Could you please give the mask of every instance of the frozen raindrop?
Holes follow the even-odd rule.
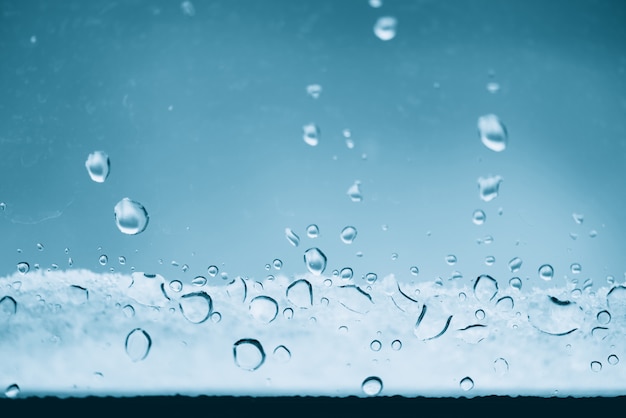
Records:
[[[351,187],[347,190],[347,193],[350,198],[353,202],[361,202],[363,198],[362,195],[360,188],[360,181],[355,181]]]
[[[394,340],[393,342],[392,340],[391,346],[394,351],[399,351],[402,347],[402,342],[399,340]]]
[[[322,86],[318,84],[311,84],[306,87],[306,91],[308,95],[317,100],[322,92]]]
[[[20,387],[16,384],[11,384],[5,389],[4,394],[6,398],[14,399],[15,398],[19,396],[20,391]]]
[[[509,370],[509,365],[506,359],[502,358],[499,358],[494,361],[494,370],[497,375],[502,376],[506,374]]]
[[[207,268],[207,272],[209,276],[214,277],[218,274],[219,270],[217,266],[213,265],[212,265]]]
[[[266,296],[257,296],[250,301],[249,308],[250,313],[252,317],[261,322],[267,323],[271,323],[276,317],[278,313],[278,305],[276,301],[270,297]]]
[[[498,285],[495,279],[488,275],[480,275],[474,284],[473,288],[476,299],[483,303],[491,301],[496,295],[498,291]]]
[[[457,261],[457,257],[454,255],[451,254],[446,256],[445,260],[448,265],[454,265]]]
[[[107,154],[101,151],[96,151],[88,155],[85,165],[91,180],[98,183],[103,183],[107,178],[109,174],[110,168],[110,162],[109,158]]]
[[[106,255],[102,255],[99,257],[99,261],[100,265],[105,266],[108,262],[108,257]]]
[[[464,391],[468,391],[474,388],[474,381],[469,377],[464,377],[460,382],[460,388]]]
[[[17,307],[17,303],[13,297],[9,296],[5,296],[0,299],[0,315],[3,317],[7,317],[12,316],[16,314]]]
[[[520,270],[523,262],[521,258],[517,257],[515,257],[509,261],[508,266],[510,271],[514,273]]]
[[[124,198],[115,205],[114,211],[116,223],[119,230],[124,234],[135,235],[144,231],[148,225],[149,217],[145,208],[139,203],[128,198]]]
[[[125,343],[125,348],[127,354],[133,362],[137,362],[146,358],[149,353],[152,343],[151,337],[149,335],[146,331],[140,328],[136,328],[127,335]]]
[[[580,273],[582,269],[580,264],[578,263],[573,263],[572,265],[571,263],[570,269],[573,274],[578,274]]]
[[[611,316],[609,312],[605,310],[603,310],[598,313],[596,317],[599,323],[604,325],[608,324],[611,320]]]
[[[507,131],[505,127],[496,115],[489,114],[479,117],[477,124],[481,141],[488,148],[493,151],[498,152],[505,150],[507,143]]]
[[[584,220],[584,215],[579,213],[573,213],[572,216],[576,224],[582,224]]]
[[[304,261],[307,268],[311,273],[318,276],[322,274],[326,267],[327,262],[327,258],[323,252],[317,248],[309,248],[304,254]]]
[[[373,340],[370,344],[370,349],[375,352],[380,351],[380,350],[382,347],[382,343],[378,340]]]
[[[353,242],[357,235],[357,230],[355,227],[351,226],[345,226],[341,232],[340,236],[342,241],[346,244],[350,244]]]
[[[613,354],[612,354],[608,356],[607,361],[610,365],[615,365],[619,363],[619,359],[617,355]]]
[[[485,221],[486,219],[486,215],[484,211],[479,209],[478,209],[473,212],[473,217],[472,219],[474,224],[478,225],[482,225]]]
[[[552,279],[554,274],[554,271],[552,266],[548,264],[544,264],[538,269],[539,277],[544,280],[548,281]]]
[[[192,2],[188,0],[186,0],[181,3],[181,10],[184,15],[191,17],[192,17],[196,14],[195,8]]]
[[[265,361],[265,353],[261,344],[257,339],[239,339],[233,346],[233,353],[235,364],[243,370],[253,371],[258,369]]]
[[[312,224],[308,226],[307,225],[306,232],[308,237],[311,238],[317,238],[319,235],[319,228],[316,224]]]
[[[182,282],[178,280],[172,280],[171,282],[170,280],[169,287],[170,289],[175,292],[179,292],[182,290],[183,286]]]
[[[282,268],[283,264],[282,260],[278,259],[274,259],[273,262],[273,266],[276,270],[280,270]]]
[[[291,229],[289,228],[285,228],[285,235],[290,244],[291,244],[295,247],[299,246],[300,239],[298,235]]]
[[[597,361],[592,361],[590,365],[591,370],[594,372],[599,372],[602,370],[602,366],[601,362]]]
[[[320,129],[315,123],[304,124],[302,128],[303,130],[303,138],[304,142],[311,146],[317,146],[319,142],[320,134]]]
[[[273,355],[275,360],[281,363],[285,363],[289,361],[291,357],[291,353],[289,349],[283,345],[278,345],[273,351]]]
[[[289,285],[286,291],[286,296],[289,301],[294,305],[301,308],[306,308],[312,306],[313,300],[312,286],[306,279],[300,279],[295,281]]]
[[[419,268],[416,266],[411,266],[410,269],[411,274],[415,276],[417,276],[419,273]]]
[[[207,279],[203,276],[198,276],[191,280],[191,282],[192,284],[199,287],[203,286],[207,283]]]
[[[376,36],[380,39],[384,41],[388,41],[392,39],[396,36],[397,24],[397,18],[389,16],[381,17],[376,21],[373,29]]]
[[[340,273],[340,277],[344,280],[348,280],[352,279],[353,275],[353,271],[350,267],[346,267],[342,269]]]
[[[203,291],[199,291],[183,295],[180,299],[179,306],[182,314],[190,323],[199,324],[205,322],[209,317],[212,312],[213,306],[211,297]]]
[[[370,396],[374,396],[379,395],[383,388],[382,380],[378,377],[374,376],[370,376],[365,379],[362,383],[361,388],[365,395]]]
[[[479,177],[478,182],[480,198],[484,201],[488,202],[494,199],[498,196],[500,183],[503,181],[502,177],[498,175],[484,178],[485,177]]]
[[[518,290],[521,290],[522,286],[522,280],[518,277],[514,277],[509,280],[509,282],[510,286]]]
[[[21,262],[17,264],[17,270],[20,274],[25,275],[30,269],[30,265],[26,262]]]

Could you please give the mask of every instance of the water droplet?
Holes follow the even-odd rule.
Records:
[[[348,280],[352,279],[353,275],[353,271],[350,267],[346,267],[342,269],[340,273],[340,277],[344,280]]]
[[[30,265],[26,262],[21,262],[17,264],[17,270],[20,274],[25,275],[30,269]]]
[[[392,253],[391,255],[391,259],[394,261],[398,259],[398,254],[396,253]]]
[[[498,285],[495,279],[488,275],[480,275],[477,279],[473,286],[474,294],[477,300],[484,303],[491,301],[496,295],[498,291]]]
[[[518,277],[513,277],[515,278],[511,278],[509,281],[510,286],[518,290],[521,290],[522,286],[522,280]]]
[[[512,259],[511,259],[508,264],[509,270],[514,273],[520,270],[523,262],[521,258],[517,257],[516,257]]]
[[[146,358],[149,353],[152,343],[151,337],[149,335],[146,331],[140,328],[135,328],[126,336],[125,347],[127,354],[133,362],[137,362]]]
[[[486,244],[491,244],[493,241],[494,240],[492,236],[488,235],[483,238],[483,243]]]
[[[512,298],[508,296],[506,296],[497,300],[496,305],[496,307],[502,311],[511,311],[514,307],[514,302]]]
[[[552,279],[554,274],[554,271],[552,266],[548,264],[544,264],[538,269],[539,277],[544,280],[548,281]]]
[[[473,212],[473,217],[472,219],[474,224],[478,225],[482,225],[485,221],[486,219],[486,215],[484,211],[479,209],[478,209]]]
[[[214,277],[218,274],[219,270],[217,266],[213,265],[212,265],[207,268],[207,272],[210,277]]]
[[[192,284],[199,287],[203,286],[207,283],[207,279],[203,276],[198,276],[191,280],[191,282]]]
[[[496,261],[494,256],[487,256],[485,259],[485,264],[488,266],[490,266],[494,264],[495,262]]]
[[[579,213],[573,213],[572,216],[576,224],[582,224],[584,220],[584,215]]]
[[[324,282],[323,282],[326,287],[331,287],[332,285],[333,284],[331,279],[325,279]]]
[[[382,347],[382,343],[378,340],[373,340],[370,344],[370,349],[375,352],[380,351],[380,350]]]
[[[499,358],[494,361],[494,370],[497,375],[502,376],[509,372],[509,365],[506,359],[502,358]]]
[[[144,231],[148,225],[149,217],[145,208],[139,203],[128,198],[124,198],[115,205],[114,212],[116,223],[119,230],[124,234],[135,235]]]
[[[365,280],[368,282],[366,283],[373,284],[377,279],[377,275],[374,273],[370,272],[365,275]]]
[[[318,84],[311,84],[306,87],[306,91],[308,95],[317,100],[322,92],[322,86]]]
[[[282,268],[283,264],[282,260],[278,259],[274,259],[273,262],[273,266],[276,270],[280,270]]]
[[[183,272],[187,272],[189,270],[189,266],[187,264],[183,264],[181,267],[181,269]]]
[[[419,270],[417,266],[411,266],[410,269],[411,274],[415,276],[417,276],[419,274]]]
[[[319,228],[316,224],[312,224],[308,226],[307,225],[306,232],[308,237],[311,238],[317,238],[319,235]]]
[[[273,355],[276,360],[281,363],[285,363],[289,361],[291,357],[291,353],[289,349],[283,345],[278,345],[273,351]]]
[[[300,239],[298,235],[289,228],[285,228],[285,235],[290,244],[291,244],[295,247],[299,246]]]
[[[39,243],[37,243],[36,246],[39,251],[43,251],[44,249],[44,248],[43,244]]]
[[[108,261],[108,257],[106,255],[102,255],[99,257],[99,261],[100,265],[104,266],[106,265]]]
[[[484,201],[488,202],[494,199],[498,196],[500,183],[504,180],[502,177],[498,175],[485,178],[483,177],[479,177],[478,182],[480,198]]]
[[[126,258],[123,256],[119,256],[118,259],[119,264],[121,265],[125,265],[126,263]]]
[[[483,320],[485,318],[485,314],[484,310],[480,309],[479,309],[475,311],[475,317],[479,320]]]
[[[304,124],[302,128],[303,130],[303,138],[304,142],[311,146],[317,146],[319,142],[320,134],[320,129],[315,123]]]
[[[19,396],[20,391],[20,387],[16,384],[11,384],[6,388],[4,393],[6,398],[14,399],[15,398]]]
[[[122,309],[122,311],[127,318],[131,318],[134,317],[135,313],[135,310],[133,306],[129,305],[125,305]]]
[[[381,17],[376,21],[373,29],[376,36],[380,39],[384,41],[388,41],[393,39],[396,35],[397,27],[397,18],[389,16]]]
[[[361,388],[365,395],[370,396],[374,396],[379,395],[383,388],[382,380],[378,377],[374,376],[370,376],[365,379],[362,383]]]
[[[283,315],[285,319],[289,319],[288,320],[293,318],[293,309],[291,308],[285,308],[283,311]]]
[[[505,150],[507,143],[507,131],[505,127],[496,115],[489,114],[478,118],[478,127],[480,138],[483,144],[492,151],[499,152]]]
[[[460,388],[464,391],[468,391],[474,388],[474,381],[469,377],[464,377],[460,382]]]
[[[457,257],[454,255],[451,254],[446,256],[445,260],[448,265],[454,265],[457,261]]]
[[[582,269],[580,264],[578,263],[574,263],[570,265],[570,269],[573,274],[578,274],[580,273]]]
[[[357,230],[355,227],[351,226],[345,226],[341,232],[340,236],[342,241],[346,244],[350,244],[353,242],[357,235]]]
[[[6,204],[4,202],[0,202],[0,211],[5,211],[6,209]]]
[[[351,187],[347,190],[347,193],[350,198],[353,202],[361,202],[363,198],[362,195],[360,188],[360,181],[355,181]]]
[[[396,339],[397,340],[392,341],[391,346],[394,351],[399,351],[402,347],[402,343],[401,341]]]
[[[265,361],[265,353],[261,344],[257,339],[239,339],[233,346],[233,353],[235,364],[243,370],[253,371],[258,369]]]
[[[9,296],[5,296],[0,299],[0,315],[2,318],[12,316],[16,314],[17,307],[17,303],[13,297]]]
[[[311,273],[318,276],[322,274],[326,267],[327,259],[324,253],[316,247],[310,248],[304,253],[304,261],[307,268]]]
[[[182,282],[178,280],[172,280],[171,282],[170,280],[169,287],[170,289],[175,292],[179,292],[182,290],[183,286]]]
[[[212,299],[208,294],[202,291],[182,295],[180,299],[179,304],[180,310],[183,316],[191,323],[198,324],[205,322],[209,317],[213,309]]]
[[[259,321],[266,323],[271,323],[276,317],[278,313],[278,305],[276,301],[270,297],[266,296],[257,296],[250,301],[249,307],[249,311],[253,318]]]
[[[602,370],[602,366],[601,362],[597,361],[593,361],[590,363],[590,367],[593,372],[599,372]]]
[[[381,7],[383,3],[382,0],[369,0],[369,5],[373,8],[379,8]]]
[[[500,87],[499,83],[495,82],[488,82],[486,86],[487,91],[493,94],[497,93],[500,89]]]
[[[300,279],[295,281],[289,285],[286,291],[286,296],[289,301],[294,305],[301,308],[306,308],[312,306],[313,300],[312,286],[306,279]]]
[[[210,316],[211,321],[214,323],[218,323],[221,321],[222,317],[221,313],[219,312],[213,312]]]
[[[195,8],[192,2],[188,0],[184,0],[180,5],[182,13],[186,16],[192,17],[196,14]]]
[[[598,234],[599,233],[595,230],[590,230],[589,232],[589,236],[592,238],[596,237]]]
[[[96,151],[88,155],[85,165],[91,180],[98,183],[103,183],[107,178],[109,174],[110,168],[110,162],[109,158],[107,154],[101,151]]]
[[[609,312],[605,310],[601,311],[596,316],[599,323],[604,325],[608,324],[611,320],[611,316]]]
[[[617,319],[622,320],[626,319],[626,286],[615,286],[607,293],[607,305],[612,312],[611,316]]]
[[[89,293],[87,289],[81,286],[77,285],[70,285],[69,289],[68,296],[71,301],[76,304],[81,304],[86,303],[89,299]]]
[[[619,363],[619,359],[617,355],[613,354],[612,354],[608,356],[607,361],[610,365],[615,365]]]

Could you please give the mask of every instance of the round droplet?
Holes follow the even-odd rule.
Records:
[[[213,265],[212,265],[207,268],[207,272],[209,276],[214,277],[218,274],[219,270],[217,266]]]
[[[573,263],[572,265],[571,263],[570,269],[573,274],[578,274],[580,273],[582,269],[580,264],[578,263]]]
[[[218,323],[221,321],[222,317],[221,313],[219,312],[213,312],[210,316],[211,321],[214,323]]]
[[[311,238],[317,238],[319,235],[319,229],[317,225],[313,224],[307,226],[306,231],[308,237]]]
[[[522,280],[518,277],[514,277],[509,280],[509,282],[510,286],[518,290],[521,290],[522,286]]]
[[[485,259],[485,264],[488,266],[490,266],[494,264],[495,262],[495,257],[493,256],[487,256]]]
[[[597,361],[593,361],[590,363],[590,367],[593,372],[599,372],[602,370],[602,366],[601,362]]]
[[[349,188],[347,192],[348,195],[353,202],[361,202],[363,198],[362,195],[360,188],[360,183],[359,181],[355,181],[355,183],[351,186]]]
[[[102,255],[99,257],[99,261],[100,265],[105,266],[108,262],[108,257],[106,255]]]
[[[391,259],[394,261],[398,259],[398,257],[399,257],[397,253],[392,253],[391,255]]]
[[[0,318],[12,316],[16,314],[17,308],[17,302],[13,297],[9,296],[5,296],[0,299]]]
[[[257,339],[240,339],[233,345],[233,353],[235,364],[243,370],[253,371],[259,368],[265,362],[265,353],[261,344]]]
[[[296,247],[299,245],[300,239],[298,235],[289,228],[285,228],[285,235],[290,244]]]
[[[402,343],[401,341],[396,339],[397,340],[392,341],[391,346],[391,348],[395,351],[399,351],[402,347]]]
[[[191,282],[192,284],[199,287],[203,286],[207,283],[207,279],[203,276],[198,276],[191,280]]]
[[[352,279],[353,275],[353,271],[350,267],[346,267],[342,269],[340,273],[340,277],[344,280],[348,280]]]
[[[283,311],[283,317],[288,320],[293,318],[293,309],[291,308],[285,308]]]
[[[544,280],[548,281],[552,279],[554,274],[554,271],[552,266],[548,264],[544,264],[538,269],[539,277]]]
[[[252,317],[261,322],[266,323],[271,323],[276,317],[278,313],[278,305],[276,301],[272,298],[267,296],[257,296],[250,301],[249,307],[249,311]]]
[[[382,347],[382,343],[378,340],[373,340],[370,344],[370,349],[375,352],[380,351],[380,350]]]
[[[416,266],[411,266],[410,269],[411,274],[415,276],[417,276],[419,273],[419,268]]]
[[[461,292],[458,294],[459,300],[464,301],[465,301],[467,297],[466,293],[462,292]]]
[[[479,209],[478,209],[473,212],[473,217],[472,219],[474,224],[478,225],[482,225],[485,221],[486,219],[486,215],[484,211]]]
[[[124,234],[135,235],[144,231],[148,225],[149,217],[145,208],[139,203],[128,198],[124,198],[115,205],[114,211],[116,223],[119,230]]]
[[[373,30],[375,35],[380,39],[384,41],[388,41],[392,39],[396,36],[397,26],[397,18],[389,16],[381,17],[376,21]]]
[[[18,397],[20,392],[20,387],[16,384],[10,384],[5,390],[4,394],[6,398],[8,398],[13,399]]]
[[[370,272],[365,275],[365,280],[368,282],[366,283],[373,284],[377,279],[377,275],[374,273]]]
[[[597,319],[600,324],[605,325],[611,322],[611,316],[609,312],[605,310],[601,310],[597,315]]]
[[[119,256],[118,259],[119,264],[121,265],[125,265],[126,263],[126,258],[123,256]]]
[[[351,226],[346,226],[341,232],[340,236],[342,241],[346,244],[350,244],[353,242],[357,235],[357,230],[355,227]]]
[[[85,165],[91,180],[98,183],[103,183],[107,178],[109,174],[110,168],[110,162],[109,158],[107,154],[101,151],[96,151],[88,155]]]
[[[382,380],[378,377],[374,376],[370,376],[365,379],[362,383],[361,388],[365,395],[370,396],[374,396],[379,395],[383,388]]]
[[[325,279],[324,282],[323,282],[326,287],[331,287],[332,285],[333,284],[331,279]]]
[[[495,175],[497,176],[491,176],[486,178],[482,177],[478,178],[479,194],[481,199],[486,202],[490,201],[494,199],[498,196],[499,192],[499,188],[500,184],[503,180],[501,176]]]
[[[320,129],[315,123],[304,124],[302,128],[303,130],[303,138],[304,142],[311,146],[317,146],[319,142],[320,134]]]
[[[182,314],[188,321],[195,324],[199,324],[204,322],[208,319],[212,312],[213,306],[211,297],[203,291],[199,291],[183,295],[180,299],[179,303],[179,307]]]
[[[615,365],[619,363],[619,359],[617,355],[613,354],[612,354],[608,356],[607,361],[610,365]]]
[[[170,289],[175,292],[179,292],[182,290],[183,286],[182,282],[178,280],[172,280],[171,282],[170,280],[169,287]]]
[[[488,275],[482,275],[477,278],[473,288],[476,299],[484,303],[491,301],[496,295],[498,291],[498,285],[495,279]]]
[[[460,382],[460,388],[464,391],[468,391],[474,388],[474,381],[469,377],[464,377]]]
[[[509,372],[509,365],[506,359],[502,358],[499,358],[494,361],[494,370],[497,375],[502,376]]]
[[[274,259],[273,262],[273,266],[276,270],[280,270],[282,268],[283,264],[282,260],[278,259]]]
[[[146,358],[150,350],[152,342],[151,338],[147,332],[140,328],[136,328],[127,335],[125,343],[125,348],[127,354],[133,362],[137,362]]]
[[[457,262],[457,258],[455,255],[449,254],[451,255],[447,255],[445,259],[447,264],[449,265],[453,265]]]
[[[479,309],[475,311],[475,317],[479,320],[483,320],[485,318],[485,314],[484,310],[480,309]]]
[[[326,267],[327,259],[324,253],[320,249],[316,248],[309,248],[304,255],[304,261],[307,268],[311,273],[318,276],[322,274]]]
[[[492,151],[499,152],[505,150],[507,143],[507,130],[496,115],[491,114],[479,117],[477,126],[478,127],[480,138],[483,144]]]
[[[26,262],[21,262],[17,264],[17,270],[20,274],[25,275],[30,269],[30,265]]]
[[[283,345],[278,345],[273,351],[273,355],[274,359],[281,363],[285,363],[289,361],[291,357],[291,353],[289,349]]]
[[[509,261],[508,266],[510,271],[514,273],[520,270],[523,262],[521,258],[517,257],[515,257]]]
[[[318,84],[311,84],[306,87],[306,91],[308,95],[315,99],[318,99],[322,91],[322,86]]]

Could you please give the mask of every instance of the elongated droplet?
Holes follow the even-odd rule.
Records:
[[[286,227],[285,231],[285,235],[290,244],[296,247],[298,246],[300,242],[300,238],[299,237],[292,229]]]
[[[149,217],[145,208],[139,203],[128,198],[124,198],[117,203],[114,209],[115,218],[118,229],[124,234],[135,235],[144,231],[148,225]]]
[[[483,144],[492,151],[499,152],[505,150],[507,143],[507,131],[505,127],[496,115],[489,114],[478,118],[478,127],[480,138]]]
[[[265,353],[261,344],[258,340],[245,338],[247,339],[241,339],[236,342],[233,347],[233,353],[235,364],[243,370],[253,371],[258,369],[265,362]]]
[[[509,261],[508,266],[511,272],[516,272],[520,270],[523,262],[521,258],[517,257],[515,257]]]
[[[353,275],[353,270],[349,267],[344,267],[340,272],[340,277],[344,280],[348,280],[352,279]]]
[[[315,275],[321,275],[325,269],[327,262],[327,258],[323,252],[317,248],[310,248],[305,252],[304,257],[305,265],[310,272]]]
[[[552,279],[554,274],[554,271],[552,266],[548,264],[544,264],[538,269],[539,277],[544,280],[548,281]]]
[[[362,195],[360,188],[360,183],[359,181],[355,181],[355,183],[348,189],[347,193],[350,198],[353,202],[361,202],[363,198]]]
[[[201,287],[203,286],[207,283],[207,279],[203,276],[197,276],[190,282],[195,286]]]
[[[483,303],[491,301],[496,295],[498,291],[498,285],[495,279],[488,275],[482,275],[477,278],[473,288],[476,299]]]
[[[152,343],[151,338],[147,332],[140,328],[136,328],[130,332],[126,338],[125,345],[126,352],[133,362],[137,362],[146,358],[149,353]]]
[[[199,291],[183,295],[180,299],[179,306],[182,314],[190,323],[199,324],[205,322],[211,314],[213,309],[213,305],[211,297],[203,291]]]
[[[286,291],[286,296],[289,301],[296,306],[302,308],[306,308],[311,306],[313,301],[313,295],[311,283],[304,279],[299,279],[289,285]]]
[[[340,236],[342,241],[347,244],[351,244],[353,242],[357,235],[357,230],[355,227],[351,226],[346,226],[341,232]]]
[[[94,182],[103,183],[107,178],[109,174],[110,168],[110,162],[109,158],[107,154],[101,151],[96,151],[88,155],[85,165],[90,177]]]
[[[276,317],[278,313],[278,305],[276,301],[272,298],[267,296],[257,296],[250,301],[249,310],[252,317],[261,322],[266,323],[271,323]]]
[[[494,199],[498,196],[499,192],[499,188],[500,184],[503,180],[501,176],[497,175],[484,178],[485,177],[480,177],[478,180],[480,198],[484,201],[488,202]]]
[[[313,123],[303,125],[303,138],[304,142],[311,146],[317,146],[319,142],[320,134],[320,130],[318,126]]]
[[[376,36],[380,39],[384,41],[388,41],[392,39],[396,36],[397,26],[397,18],[389,16],[385,16],[379,18],[376,22],[373,29]]]
[[[361,387],[365,395],[370,396],[374,396],[379,395],[383,388],[382,380],[378,377],[374,376],[370,376],[365,379],[362,383]]]

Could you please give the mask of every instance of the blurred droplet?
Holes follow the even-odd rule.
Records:
[[[611,315],[608,311],[604,310],[603,310],[599,312],[596,317],[598,322],[601,324],[605,325],[611,322]]]
[[[573,213],[572,216],[576,224],[582,224],[584,220],[584,215],[579,213]]]
[[[591,238],[595,238],[598,234],[599,233],[595,230],[591,230],[589,231],[589,235]]]
[[[311,273],[318,276],[322,274],[326,268],[327,260],[326,256],[320,249],[316,248],[309,248],[304,255],[304,261],[307,268]]]
[[[382,343],[378,340],[373,340],[370,344],[370,349],[375,352],[380,351],[380,350],[382,347]]]
[[[379,395],[383,388],[382,380],[378,377],[374,376],[370,376],[363,381],[361,386],[362,390],[366,396],[374,396]]]
[[[317,146],[319,142],[320,134],[320,129],[315,123],[304,124],[302,128],[303,130],[303,138],[304,142],[311,146]]]
[[[209,317],[213,309],[213,303],[211,297],[203,291],[186,294],[180,297],[179,304],[180,311],[185,319],[194,324],[199,324],[205,322]]]
[[[136,328],[127,335],[125,343],[125,349],[127,354],[133,362],[137,362],[146,358],[149,353],[152,343],[151,338],[147,332],[140,328]]]
[[[283,315],[285,319],[289,319],[288,320],[293,318],[293,313],[294,313],[292,308],[285,308],[283,311]]]
[[[578,274],[580,273],[582,269],[580,264],[578,263],[573,263],[572,265],[571,263],[570,269],[573,274]]]
[[[613,354],[612,354],[608,356],[607,361],[610,365],[615,365],[619,363],[619,359],[617,355]]]
[[[315,99],[318,99],[322,91],[322,86],[318,84],[311,84],[306,87],[306,91],[308,95]]]
[[[355,181],[352,186],[348,189],[347,193],[350,198],[353,202],[361,202],[363,198],[362,195],[360,188],[360,181]]]
[[[483,144],[492,151],[499,152],[505,150],[507,143],[507,131],[505,127],[496,115],[490,114],[479,117],[478,122],[478,127],[480,138]]]
[[[291,357],[291,353],[289,349],[283,345],[280,345],[275,348],[273,352],[273,356],[275,360],[281,363],[285,363],[289,361]]]
[[[353,242],[357,235],[357,230],[355,227],[351,226],[346,226],[341,232],[340,236],[342,241],[346,244],[350,244]]]
[[[104,254],[99,257],[99,264],[103,266],[105,266],[108,262],[108,257]]]
[[[107,178],[109,174],[110,168],[110,162],[109,158],[107,154],[101,151],[96,151],[88,155],[85,165],[91,180],[98,183],[103,183]]]
[[[128,198],[124,198],[115,205],[114,212],[116,223],[119,230],[124,234],[135,235],[144,231],[148,225],[149,217],[145,208],[139,203]]]
[[[485,318],[485,314],[484,310],[480,309],[479,309],[475,311],[475,317],[480,321],[481,321]]]
[[[445,260],[448,265],[453,265],[457,262],[457,258],[455,255],[451,254],[446,256]]]
[[[299,246],[300,239],[298,235],[289,228],[285,228],[285,235],[290,244],[291,244],[295,247]]]
[[[352,279],[353,275],[353,270],[349,267],[345,267],[340,271],[340,275],[341,279],[345,280],[349,280]]]
[[[486,86],[487,91],[493,94],[497,93],[500,89],[500,87],[499,83],[495,82],[488,82]]]
[[[306,232],[308,237],[311,238],[317,238],[319,235],[319,228],[316,224],[312,224],[308,226],[307,225]]]
[[[602,370],[602,366],[601,362],[597,361],[593,361],[590,363],[590,367],[593,372],[599,372]]]
[[[477,279],[473,286],[474,294],[477,300],[484,303],[491,301],[496,295],[498,291],[498,285],[495,279],[488,275],[480,275]]]
[[[239,339],[233,346],[233,353],[235,364],[243,370],[253,371],[258,369],[265,362],[265,353],[261,344],[257,339]]]
[[[394,351],[399,351],[402,347],[402,343],[401,341],[396,339],[397,340],[392,341],[391,346]]]
[[[522,280],[518,277],[514,277],[509,280],[509,282],[510,286],[518,290],[521,290],[522,286]]]
[[[501,176],[495,175],[497,176],[483,177],[479,177],[478,181],[479,191],[480,198],[484,201],[488,202],[494,199],[498,196],[499,192],[499,188],[500,184],[503,180]]]
[[[486,218],[486,213],[482,210],[478,209],[473,212],[473,223],[477,225],[481,225],[485,222]]]
[[[6,398],[13,399],[18,397],[20,393],[20,387],[16,384],[11,384],[5,389],[4,394]]]
[[[415,276],[417,276],[419,273],[419,268],[416,266],[411,266],[410,269],[411,274]]]
[[[195,16],[196,11],[194,6],[192,2],[188,0],[186,0],[181,3],[181,9],[182,13],[186,16],[191,17]]]
[[[521,258],[517,257],[515,257],[509,261],[508,266],[510,271],[514,273],[520,270],[523,262]]]
[[[397,27],[397,18],[389,16],[385,16],[379,18],[376,22],[373,29],[376,36],[380,39],[384,41],[388,41],[393,39],[396,35]]]
[[[468,391],[474,388],[474,381],[469,377],[464,377],[460,382],[460,388],[464,391]]]
[[[538,269],[539,277],[544,280],[548,281],[552,279],[554,274],[554,271],[552,266],[548,264],[544,264]]]
[[[9,317],[15,315],[17,310],[17,302],[13,297],[9,296],[5,296],[0,299],[0,318]]]
[[[249,311],[252,317],[261,322],[266,323],[271,323],[276,317],[278,313],[278,305],[276,301],[272,298],[267,296],[257,296],[250,301],[249,307]]]
[[[305,279],[300,279],[295,281],[289,285],[286,291],[286,296],[289,301],[294,305],[301,308],[306,308],[312,306],[313,300],[313,293],[311,284]]]
[[[30,265],[26,262],[19,262],[17,265],[17,270],[20,274],[25,275],[30,269]]]

